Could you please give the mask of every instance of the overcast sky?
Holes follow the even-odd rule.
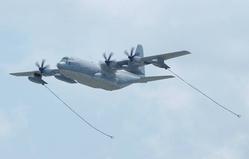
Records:
[[[152,0],[34,0],[0,0],[0,50],[1,58],[0,69],[1,95],[0,118],[0,157],[7,159],[51,159],[55,158],[66,159],[71,158],[78,159],[82,158],[95,159],[117,159],[140,158],[163,159],[167,158],[182,159],[247,159],[249,155],[249,77],[248,73],[249,63],[249,0]],[[25,78],[10,77],[9,72],[24,71],[36,69],[34,63],[45,58],[52,68],[64,56],[71,56],[98,62],[102,60],[102,53],[113,51],[117,60],[125,58],[123,51],[139,44],[143,44],[145,55],[152,55],[174,51],[189,50],[193,54],[168,61],[173,70],[223,104],[242,115],[241,120],[224,111],[176,79],[164,80],[146,84],[133,85],[118,91],[110,92],[91,88],[81,85],[72,85],[58,81],[52,77],[47,79],[48,85],[85,117],[98,127],[115,136],[114,140],[105,138],[82,123],[73,115],[43,87],[30,82]],[[146,68],[147,75],[166,75],[170,72],[150,66]]]

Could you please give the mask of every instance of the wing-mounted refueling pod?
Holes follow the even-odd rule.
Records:
[[[151,64],[157,67],[162,68],[169,69],[170,68],[166,63],[165,65],[165,60],[162,58],[158,57],[157,59],[153,59],[151,62]]]
[[[28,78],[30,81],[35,83],[44,85],[48,83],[44,81],[41,77],[42,76],[38,77],[40,76],[35,76],[33,77],[28,77]]]

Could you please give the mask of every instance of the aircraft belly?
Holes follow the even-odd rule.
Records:
[[[79,72],[72,71],[68,70],[61,70],[61,73],[65,76],[77,81],[78,82],[85,85],[95,88],[101,88],[107,90],[116,90],[121,88],[115,81],[111,81],[104,79],[100,77],[96,77],[86,74]]]

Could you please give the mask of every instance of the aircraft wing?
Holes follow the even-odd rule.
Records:
[[[166,76],[155,76],[143,77],[136,81],[138,83],[145,83],[153,81],[161,80],[166,79],[174,78],[174,76],[168,75]]]
[[[35,74],[40,74],[40,72],[38,71],[31,71],[27,72],[23,72],[11,73],[9,74],[16,76],[29,76],[30,77],[34,75]]]
[[[186,51],[180,51],[176,52],[168,53],[157,55],[145,57],[142,57],[139,62],[141,66],[150,64],[154,61],[153,60],[161,59],[166,60],[182,56],[190,54],[190,52]],[[124,60],[122,61],[118,61],[117,64],[119,66],[128,65],[129,61],[130,60]]]
[[[169,53],[158,55],[150,56],[141,58],[141,59],[144,63],[148,63],[154,61],[152,60],[160,59],[167,60],[172,58],[176,58],[177,57],[187,55],[191,53],[187,51],[179,51],[177,52]]]
[[[38,71],[27,71],[29,72],[24,72],[10,73],[10,75],[19,76],[24,76],[31,77],[35,75],[36,74],[40,74],[40,72]],[[51,76],[55,75],[59,73],[59,70],[57,69],[50,69],[52,70],[48,70],[48,71],[44,73],[44,76]]]

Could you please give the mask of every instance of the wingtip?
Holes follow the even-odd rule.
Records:
[[[187,55],[187,54],[191,54],[191,52],[186,50],[182,51]]]
[[[175,78],[175,76],[171,75],[167,75],[164,77],[170,79],[171,78]]]
[[[169,75],[168,78],[175,78],[175,76]]]

